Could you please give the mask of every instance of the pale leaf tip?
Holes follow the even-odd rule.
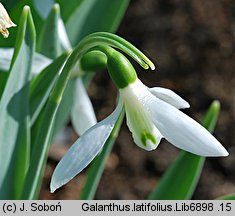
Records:
[[[58,3],[55,3],[52,8],[55,12],[58,12],[60,9],[60,7]]]
[[[143,68],[145,69],[149,69],[150,67],[151,70],[155,70],[155,66],[153,62],[148,59],[146,59],[148,60],[144,62],[144,64]]]
[[[155,66],[151,61],[151,64],[149,64],[151,70],[155,70]]]
[[[23,10],[27,12],[30,11],[30,7],[27,5],[25,5],[23,9]]]
[[[220,101],[218,100],[214,100],[212,103],[213,108],[216,109],[220,109]]]

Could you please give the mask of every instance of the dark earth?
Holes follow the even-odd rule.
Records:
[[[215,0],[211,1],[197,0],[132,0],[117,33],[141,49],[158,66],[155,72],[145,71],[135,64],[140,79],[149,87],[158,86],[172,89],[184,98],[190,103],[191,108],[183,111],[198,121],[201,121],[207,109],[213,100],[219,100],[221,104],[221,111],[214,134],[230,153],[229,157],[223,158],[207,158],[197,189],[194,194],[192,199],[213,199],[229,193],[235,193],[235,123],[235,78],[234,74],[235,64],[235,0]],[[178,155],[179,150],[164,140],[154,152],[146,152],[135,145],[124,121],[122,128],[111,154],[106,164],[105,170],[98,188],[95,199],[145,199],[155,186],[167,168]],[[40,195],[40,199],[79,199],[80,192],[86,177],[84,171],[76,178],[53,194],[49,194],[49,186],[51,175],[57,163],[68,147],[57,143],[51,149]],[[115,108],[116,89],[106,72],[99,72],[95,77],[88,91],[93,103],[99,120],[105,118]],[[77,137],[70,125],[64,132],[63,144],[71,144]]]

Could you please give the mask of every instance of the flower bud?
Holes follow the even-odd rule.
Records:
[[[80,61],[80,65],[81,69],[88,72],[91,71],[95,71],[104,69],[106,67],[107,59],[106,55],[104,53],[97,50],[95,50],[87,53],[82,57]]]

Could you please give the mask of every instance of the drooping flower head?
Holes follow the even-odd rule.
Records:
[[[8,32],[7,28],[14,27],[16,26],[12,21],[9,16],[6,10],[2,4],[0,2],[0,33],[4,36],[2,37],[7,38],[9,36],[9,32]]]
[[[142,148],[146,150],[152,150],[156,149],[162,137],[166,139],[175,146],[192,153],[204,156],[227,156],[228,154],[224,148],[205,128],[178,109],[188,108],[189,104],[183,99],[172,91],[171,90],[157,87],[153,88],[149,88],[142,83],[137,77],[135,70],[127,58],[123,55],[115,50],[112,50],[112,52],[108,52],[108,70],[114,82],[119,89],[120,94],[123,98],[127,121],[129,129],[132,133],[135,143]],[[122,62],[121,67],[118,62]]]
[[[229,154],[216,138],[210,134],[207,130],[194,120],[178,109],[188,108],[189,104],[183,99],[171,90],[157,87],[153,88],[149,88],[142,83],[138,78],[134,68],[127,58],[121,53],[110,47],[102,46],[98,48],[103,51],[107,57],[107,67],[109,74],[119,91],[120,95],[118,106],[112,114],[86,131],[75,143],[69,150],[58,164],[52,177],[51,188],[52,192],[66,183],[85,168],[101,150],[106,141],[111,133],[123,107],[125,111],[127,120],[127,124],[132,134],[135,143],[140,147],[148,151],[156,149],[163,137],[177,147],[192,153],[203,156],[226,156]]]

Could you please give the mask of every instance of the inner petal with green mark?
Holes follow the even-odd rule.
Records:
[[[149,145],[152,143],[156,145],[157,143],[156,137],[153,136],[155,135],[151,135],[153,134],[147,132],[143,132],[141,135],[141,141],[143,145],[147,147]]]
[[[141,101],[137,95],[138,91],[133,91],[134,89],[129,87],[135,84],[133,84],[121,90],[120,91],[124,101],[125,110],[126,112],[127,124],[129,129],[132,133],[133,138],[135,143],[140,147],[148,151],[150,151],[156,149],[162,137],[162,136],[159,131],[154,124],[151,119],[148,110],[142,105]]]

